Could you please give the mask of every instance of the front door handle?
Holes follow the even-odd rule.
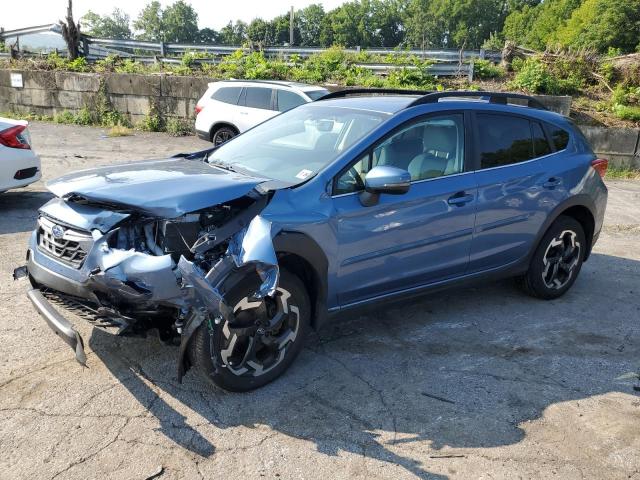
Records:
[[[561,178],[554,177],[550,177],[544,184],[543,182],[543,187],[548,189],[552,189],[557,186],[561,185],[562,181]]]
[[[464,192],[459,192],[452,196],[447,201],[449,205],[462,206],[472,201],[474,197],[471,195]]]

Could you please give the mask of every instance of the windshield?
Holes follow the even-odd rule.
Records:
[[[336,158],[354,143],[379,125],[389,115],[384,113],[337,107],[323,107],[316,104],[307,104],[286,112],[256,127],[224,144],[210,154],[208,159],[210,163],[264,177],[295,184],[307,179]]]
[[[316,100],[328,94],[330,92],[327,90],[322,90],[306,91],[304,92],[310,99],[315,101]]]

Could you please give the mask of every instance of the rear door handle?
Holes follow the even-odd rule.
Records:
[[[558,186],[562,184],[562,180],[560,178],[554,177],[550,177],[544,184],[543,182],[543,187],[549,189],[551,189]]]
[[[464,192],[459,192],[452,196],[447,201],[449,205],[462,206],[472,201],[474,197],[471,195]]]

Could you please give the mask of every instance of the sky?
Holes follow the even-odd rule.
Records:
[[[293,6],[298,9],[313,3],[322,3],[326,11],[330,10],[343,3],[345,0],[185,0],[192,5],[198,14],[200,28],[208,27],[218,30],[227,24],[230,20],[234,21],[238,19],[248,22],[257,17],[269,19],[286,12]],[[12,8],[0,8],[0,26],[7,30],[52,23],[64,18],[66,14],[67,0],[22,0],[18,3],[12,2]],[[73,0],[74,18],[78,19],[90,10],[100,14],[107,14],[117,7],[129,14],[133,21],[138,14],[150,0],[99,0]],[[160,0],[163,7],[173,3],[173,0]],[[10,0],[2,0],[3,3]]]

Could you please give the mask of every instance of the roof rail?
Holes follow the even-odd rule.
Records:
[[[473,91],[443,91],[441,92],[429,93],[417,99],[405,108],[432,103],[437,103],[441,98],[460,97],[480,97],[487,100],[489,103],[502,104],[506,105],[509,98],[527,100],[526,107],[542,110],[548,110],[539,100],[531,96],[517,93],[503,92]]]
[[[348,89],[332,92],[316,100],[317,101],[338,98],[342,98],[351,95],[371,95],[375,94],[390,95],[421,95],[426,96],[433,91],[397,89],[377,88],[356,88],[352,89]]]

